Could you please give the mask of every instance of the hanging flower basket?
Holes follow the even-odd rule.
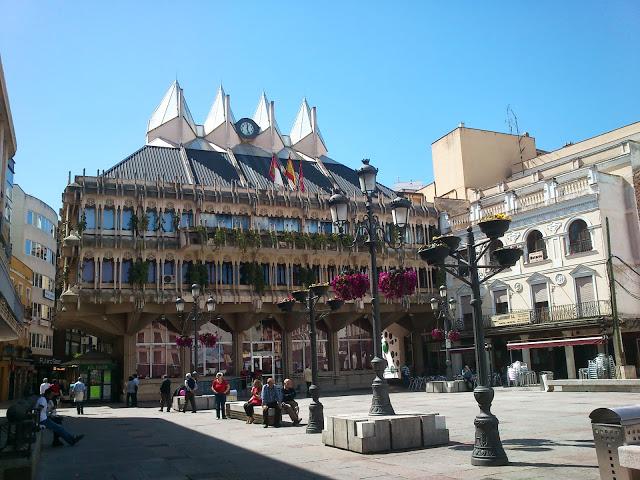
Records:
[[[426,262],[429,265],[433,265],[442,264],[446,258],[450,253],[450,247],[443,243],[435,243],[423,247],[418,250],[418,253],[422,260]]]
[[[335,311],[342,307],[344,303],[344,301],[340,299],[334,298],[331,299],[327,301],[327,305],[330,307],[331,311]]]
[[[295,300],[301,303],[306,303],[307,299],[308,290],[297,290],[292,292],[292,295]]]
[[[460,332],[456,330],[452,330],[448,332],[448,337],[451,342],[460,340],[461,336]]]
[[[309,288],[313,294],[313,295],[318,296],[322,296],[326,295],[329,289],[329,283],[319,283],[317,284],[313,284],[309,286]]]
[[[487,238],[496,239],[503,236],[509,228],[511,221],[510,217],[504,214],[496,214],[482,219],[478,224],[480,230],[484,233]]]
[[[442,341],[444,338],[444,332],[443,330],[438,328],[434,328],[431,332],[431,335],[434,340],[438,341]]]
[[[278,301],[277,305],[280,310],[284,312],[291,312],[295,303],[295,299],[291,297]]]
[[[415,270],[402,268],[403,269],[392,270],[388,272],[381,272],[379,276],[378,287],[386,299],[395,299],[414,294],[417,284],[417,275]]]
[[[357,272],[346,272],[337,276],[331,281],[331,285],[335,293],[337,298],[346,301],[360,299],[364,297],[368,290],[370,285],[369,276],[365,274]]]
[[[518,261],[523,254],[523,250],[519,248],[500,248],[493,251],[492,255],[501,267],[511,267],[515,266]]]
[[[206,347],[214,347],[217,343],[218,338],[217,335],[210,333],[204,333],[206,334],[201,334],[199,337],[199,342]]]
[[[191,347],[193,344],[193,340],[191,337],[187,336],[181,336],[176,338],[176,345],[180,347]]]
[[[443,243],[448,246],[451,252],[453,252],[457,250],[461,242],[461,238],[457,236],[453,235],[444,235],[438,236],[433,238],[433,241],[437,243]]]

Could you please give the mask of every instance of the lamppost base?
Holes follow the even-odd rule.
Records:
[[[324,428],[324,423],[323,406],[319,399],[318,387],[315,385],[311,385],[309,389],[312,399],[311,403],[309,405],[309,412],[308,423],[306,429],[306,434],[312,434],[321,433]]]
[[[371,363],[376,374],[376,376],[372,384],[372,401],[369,413],[369,415],[396,415],[390,401],[388,389],[388,385],[384,378],[383,374],[386,363],[384,360],[375,356]]]
[[[507,465],[509,461],[501,443],[498,427],[499,422],[496,416],[489,412],[494,395],[494,391],[491,387],[479,386],[474,391],[474,396],[480,408],[480,412],[476,417],[474,421],[475,429],[475,444],[471,460],[471,464],[475,466],[502,466]]]

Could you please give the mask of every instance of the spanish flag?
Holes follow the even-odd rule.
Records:
[[[292,188],[296,188],[296,181],[295,172],[291,158],[289,156],[286,169],[285,175],[289,180],[291,182]]]

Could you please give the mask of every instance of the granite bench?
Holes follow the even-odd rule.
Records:
[[[215,395],[198,395],[195,397],[196,409],[199,410],[210,410],[215,409]],[[184,408],[185,400],[185,396],[173,396],[172,407],[175,410],[181,410]],[[233,402],[237,401],[237,393],[233,393],[236,391],[232,391],[227,397],[227,402]],[[187,408],[190,410],[191,406],[190,402]]]
[[[450,380],[446,381],[431,381],[426,383],[425,391],[428,393],[449,393],[464,392],[468,391],[465,382],[462,380]]]
[[[640,480],[640,445],[626,445],[618,447],[618,457],[620,466],[627,470],[628,475],[625,478],[632,480]]]
[[[226,414],[227,418],[236,419],[246,421],[247,417],[244,408],[244,402],[240,401],[236,401],[234,402],[227,402],[226,407]],[[263,411],[262,406],[254,406],[254,423],[258,424],[262,424],[264,420],[263,417]],[[275,419],[275,409],[269,407],[268,416],[268,424],[273,426]],[[282,425],[293,425],[288,416],[283,410],[283,414],[281,422]]]

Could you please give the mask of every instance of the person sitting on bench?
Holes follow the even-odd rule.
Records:
[[[273,378],[269,378],[263,387],[261,396],[262,400],[263,416],[263,427],[268,428],[268,413],[270,407],[275,409],[274,427],[279,428],[281,421],[281,414],[282,392],[275,387],[274,380]]]

